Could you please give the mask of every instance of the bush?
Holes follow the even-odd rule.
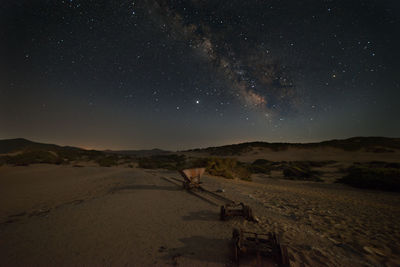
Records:
[[[253,173],[257,173],[270,174],[270,173],[273,168],[273,162],[263,159],[256,159],[250,166],[250,168]]]
[[[207,161],[206,168],[207,172],[212,175],[226,177],[224,178],[233,179],[234,177],[234,170],[237,164],[236,160],[229,158],[209,158]]]
[[[7,156],[5,159],[5,163],[10,164],[17,166],[28,166],[29,164],[42,163],[55,164],[59,164],[63,163],[63,161],[57,154],[47,151],[30,151],[26,152],[23,152],[23,153],[12,156]]]
[[[339,179],[335,182],[346,184],[354,187],[361,188],[378,190],[393,191],[400,192],[400,170],[396,168],[371,168],[360,166],[354,165],[348,169],[348,174],[342,178]]]
[[[224,177],[230,179],[238,178],[244,180],[251,181],[251,171],[249,167],[245,164],[240,162],[235,159],[231,158],[206,158],[202,159],[207,172],[212,175]]]
[[[100,157],[96,159],[96,162],[100,165],[98,166],[105,167],[109,167],[118,165],[118,157],[113,155],[107,155],[109,156]]]
[[[308,164],[306,164],[303,162],[291,162],[288,166],[284,167],[283,173],[285,178],[287,179],[294,180],[315,181],[323,181],[317,175],[320,173],[313,171],[312,171]]]

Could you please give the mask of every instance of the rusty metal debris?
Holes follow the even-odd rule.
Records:
[[[228,203],[220,207],[220,218],[221,220],[225,220],[229,217],[241,216],[248,220],[248,221],[252,221],[257,222],[256,218],[254,217],[253,212],[251,207],[242,203]]]
[[[184,189],[185,189],[190,193],[214,205],[218,205],[218,201],[226,204],[220,207],[220,219],[225,220],[229,217],[241,216],[247,219],[247,220],[257,222],[257,220],[254,216],[251,207],[242,203],[237,203],[223,196],[207,190],[201,186],[201,182],[200,180],[205,171],[205,168],[194,168],[190,169],[185,169],[180,171],[180,173],[184,179],[182,183]]]
[[[234,255],[234,259],[237,264],[243,264],[250,260],[250,266],[290,266],[287,248],[280,243],[275,233],[258,233],[243,231],[245,230],[234,229],[232,236]],[[183,184],[183,188],[188,192],[213,205],[218,206],[218,202],[227,204],[220,206],[220,220],[226,220],[230,217],[241,216],[250,221],[257,222],[259,221],[254,215],[251,207],[242,203],[237,203],[223,196],[210,191],[202,187],[200,179],[205,172],[205,168],[199,168],[195,169],[186,169],[179,172],[183,177],[185,181],[171,177],[161,177],[165,180],[179,186],[179,182]]]
[[[182,176],[184,179],[183,184],[183,188],[185,189],[189,189],[196,188],[200,187],[201,182],[200,181],[201,177],[204,173],[205,172],[205,168],[193,168],[191,169],[186,169],[179,171]]]
[[[286,246],[282,245],[279,241],[275,233],[260,233],[248,232],[234,228],[232,235],[234,259],[238,264],[240,260],[241,261],[251,261],[253,266],[282,266],[286,267],[290,265],[288,254]]]

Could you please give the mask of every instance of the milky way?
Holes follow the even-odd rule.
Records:
[[[251,141],[290,142],[306,142],[357,136],[399,136],[400,92],[400,40],[398,32],[400,27],[400,0],[337,0],[333,1],[307,0],[208,0],[58,0],[3,0],[0,7],[0,138],[22,137],[38,141],[103,149],[150,148],[183,149]]]
[[[242,36],[241,28],[234,28],[235,22],[233,17],[225,15],[223,6],[220,10],[215,10],[215,3],[203,1],[187,1],[182,4],[174,4],[174,1],[159,1],[147,1],[150,16],[160,24],[165,25],[165,29],[177,40],[184,40],[192,48],[202,53],[209,62],[227,82],[232,94],[242,100],[245,107],[258,109],[271,114],[292,111],[296,108],[295,104],[299,101],[295,87],[291,81],[285,67],[280,65],[277,59],[270,55],[268,49],[261,44]],[[185,16],[185,13],[196,14],[196,16]],[[235,36],[233,42],[230,42],[231,36]]]

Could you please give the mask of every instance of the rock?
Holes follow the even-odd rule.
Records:
[[[221,193],[225,192],[225,189],[217,189],[216,192]]]

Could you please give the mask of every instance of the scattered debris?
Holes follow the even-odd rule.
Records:
[[[263,234],[243,231],[243,230],[234,228],[232,236],[234,255],[234,259],[238,264],[241,259],[256,260],[256,266],[290,266],[290,264],[287,249],[285,246],[281,245],[275,233],[271,233]]]
[[[222,220],[226,220],[227,218],[228,217],[241,216],[248,220],[248,221],[252,221],[257,222],[257,221],[253,214],[251,207],[242,203],[229,203],[220,207],[220,219]]]
[[[191,169],[186,169],[179,171],[182,176],[184,179],[183,184],[183,188],[185,189],[189,189],[196,188],[200,187],[201,182],[200,181],[201,176],[204,174],[205,170],[205,168],[193,168]]]

